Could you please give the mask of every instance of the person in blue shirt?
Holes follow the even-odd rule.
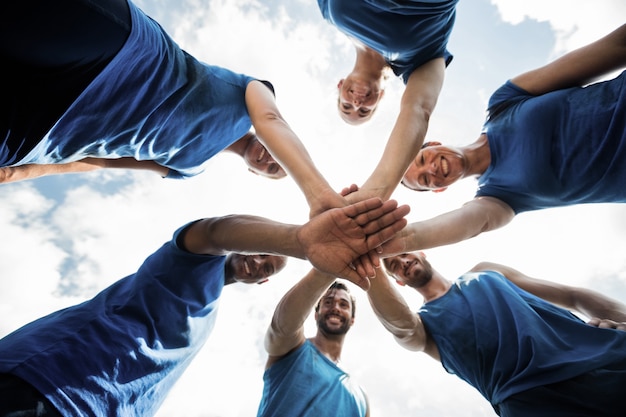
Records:
[[[344,283],[336,280],[334,276],[313,269],[286,293],[277,305],[265,338],[265,346],[268,356],[263,377],[264,387],[257,417],[281,417],[285,416],[302,417],[311,416],[362,417],[369,416],[369,408],[366,393],[351,378],[340,362],[345,337],[355,321],[355,298]],[[313,337],[307,338],[304,333],[304,323],[314,309],[317,332]]]
[[[508,81],[492,95],[489,104],[489,116],[478,139],[469,145],[459,147],[445,146],[437,142],[426,142],[403,177],[403,184],[410,189],[441,191],[458,180],[471,177],[478,177],[478,188],[474,198],[459,208],[430,219],[410,224],[386,248],[389,254],[423,249],[455,243],[504,226],[513,220],[516,215],[527,211],[578,204],[626,202],[626,88],[626,71],[611,80],[589,84],[592,80],[626,67],[626,24],[587,46],[573,51],[542,67],[522,74]]]
[[[319,269],[341,275],[346,262],[333,263],[342,253],[352,256],[353,251],[368,252],[368,240],[375,245],[397,226],[396,209],[388,210],[381,205],[362,202],[352,206],[327,210],[303,225],[290,225],[255,216],[233,215],[198,220],[179,228],[172,238],[146,259],[136,272],[114,283],[88,301],[58,311],[23,326],[0,340],[0,416],[30,415],[73,416],[149,416],[155,413],[171,388],[205,343],[213,328],[223,287],[234,282],[261,283],[285,267],[286,256],[307,259]]]
[[[403,81],[405,86],[400,105],[400,110],[378,165],[357,193],[349,198],[363,195],[389,198],[401,180],[402,176],[424,141],[430,117],[434,110],[444,81],[445,69],[452,60],[452,55],[447,49],[447,44],[454,25],[458,0],[395,1],[381,0],[347,1],[343,0],[318,0],[318,5],[324,19],[350,38],[355,47],[356,57],[352,71],[338,83],[338,110],[342,120],[354,125],[370,120],[384,94],[384,84],[391,71]]]
[[[0,7],[0,54],[5,72],[0,83],[0,90],[4,106],[0,116],[0,167],[29,167],[7,173],[15,179],[104,167],[138,168],[152,170],[167,178],[185,178],[202,173],[206,161],[252,131],[287,174],[291,176],[301,189],[313,215],[328,208],[345,206],[348,202],[333,190],[314,164],[303,144],[284,119],[276,105],[273,87],[269,82],[201,62],[180,48],[161,26],[129,0],[61,0],[53,2],[37,0],[33,2],[4,2]]]
[[[422,252],[411,252],[383,259],[385,269],[399,284],[411,287],[423,296],[424,304],[415,312],[408,306],[400,293],[381,270],[368,291],[368,298],[378,318],[401,346],[409,350],[426,353],[441,363],[446,371],[457,376],[475,388],[493,407],[495,412],[502,417],[550,416],[619,417],[624,415],[623,400],[626,384],[626,305],[594,291],[530,277],[510,267],[484,261],[454,281],[447,280],[429,263]],[[571,310],[589,318],[587,323]]]

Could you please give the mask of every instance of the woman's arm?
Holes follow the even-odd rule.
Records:
[[[565,88],[585,85],[602,76],[626,66],[626,24],[606,36],[592,43],[568,53],[544,66],[517,76],[511,80],[516,85],[534,95],[539,95],[552,91]]]
[[[379,197],[385,200],[389,198],[400,182],[406,170],[419,151],[424,141],[431,115],[434,110],[443,84],[445,71],[445,63],[443,58],[437,58],[426,63],[418,68],[410,75],[402,97],[400,111],[379,162],[370,176],[357,192],[350,195],[347,200],[354,201],[369,197]]]
[[[516,285],[521,288],[545,300],[567,309],[581,313],[590,318],[595,318],[601,320],[609,320],[618,323],[626,323],[626,305],[595,291],[530,277],[510,267],[493,263],[483,262],[473,267],[473,271],[493,270],[499,272]]]
[[[86,172],[104,168],[140,169],[153,171],[164,177],[168,174],[168,168],[162,166],[153,161],[138,161],[133,158],[126,157],[117,159],[87,158],[73,162],[61,164],[29,164],[18,166],[0,168],[0,183],[7,183],[21,181],[50,175]]]
[[[514,211],[505,203],[498,199],[491,197],[477,197],[457,209],[432,218],[427,220],[411,223],[393,238],[383,245],[383,251],[384,257],[451,244],[472,238],[482,233],[499,228],[509,223],[515,216]]]
[[[347,204],[346,200],[333,190],[327,181],[317,169],[304,145],[283,118],[278,109],[273,95],[265,85],[258,81],[252,81],[246,89],[246,103],[257,137],[264,144],[271,154],[296,182],[303,193],[310,208],[312,216],[332,207],[341,207]]]

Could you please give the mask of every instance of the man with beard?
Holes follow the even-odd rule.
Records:
[[[340,358],[345,336],[355,320],[355,300],[345,284],[335,280],[334,276],[313,269],[285,295],[278,304],[265,338],[265,345],[268,355],[264,377],[264,389],[257,417],[301,417],[310,416],[359,417],[369,416],[369,408],[364,391],[350,379],[349,374],[339,366]],[[306,338],[304,334],[304,322],[314,307],[317,331],[314,337]]]
[[[623,401],[626,381],[626,305],[593,291],[529,277],[510,267],[482,262],[453,282],[446,279],[427,262],[422,252],[412,252],[384,259],[385,268],[399,284],[412,287],[424,297],[424,304],[416,313],[412,312],[400,294],[381,273],[372,281],[368,296],[375,313],[401,346],[413,351],[421,351],[440,361],[447,372],[455,374],[478,390],[492,405],[499,416],[557,416],[616,417],[624,415]],[[575,311],[589,318],[587,323],[567,310]]]

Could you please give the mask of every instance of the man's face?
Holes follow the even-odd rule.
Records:
[[[433,268],[422,253],[413,252],[411,253],[406,253],[385,259],[385,266],[388,272],[401,284],[407,285],[414,288],[419,288],[429,283],[433,275]]]
[[[351,299],[349,293],[344,290],[334,288],[327,292],[320,301],[319,308],[316,314],[316,321],[318,326],[325,334],[340,335],[346,334],[352,325],[354,321],[352,317],[352,308]]]
[[[238,282],[251,284],[255,283],[259,284],[268,280],[269,277],[277,273],[285,267],[287,261],[285,256],[268,255],[258,254],[253,255],[231,254],[227,259],[233,271],[233,279]]]
[[[244,160],[248,166],[250,172],[273,179],[279,179],[288,175],[258,139],[254,136],[250,141],[244,153]]]
[[[432,191],[442,190],[462,178],[466,170],[466,160],[462,153],[455,149],[438,144],[438,142],[433,142],[436,144],[422,148],[408,168],[403,177],[402,184],[413,190],[421,191],[434,190]]]

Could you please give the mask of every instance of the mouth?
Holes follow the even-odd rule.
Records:
[[[247,275],[251,275],[251,272],[250,267],[248,263],[248,259],[246,258],[243,263],[244,269]]]
[[[326,315],[326,319],[328,323],[339,325],[343,323],[343,318],[339,316],[330,314],[332,315]]]
[[[440,161],[440,165],[441,171],[443,176],[446,177],[449,175],[449,169],[450,171],[449,162],[443,157],[441,157]]]
[[[257,162],[261,162],[265,156],[266,152],[266,149],[264,148],[262,148],[260,154],[259,152],[259,156],[257,158]]]

